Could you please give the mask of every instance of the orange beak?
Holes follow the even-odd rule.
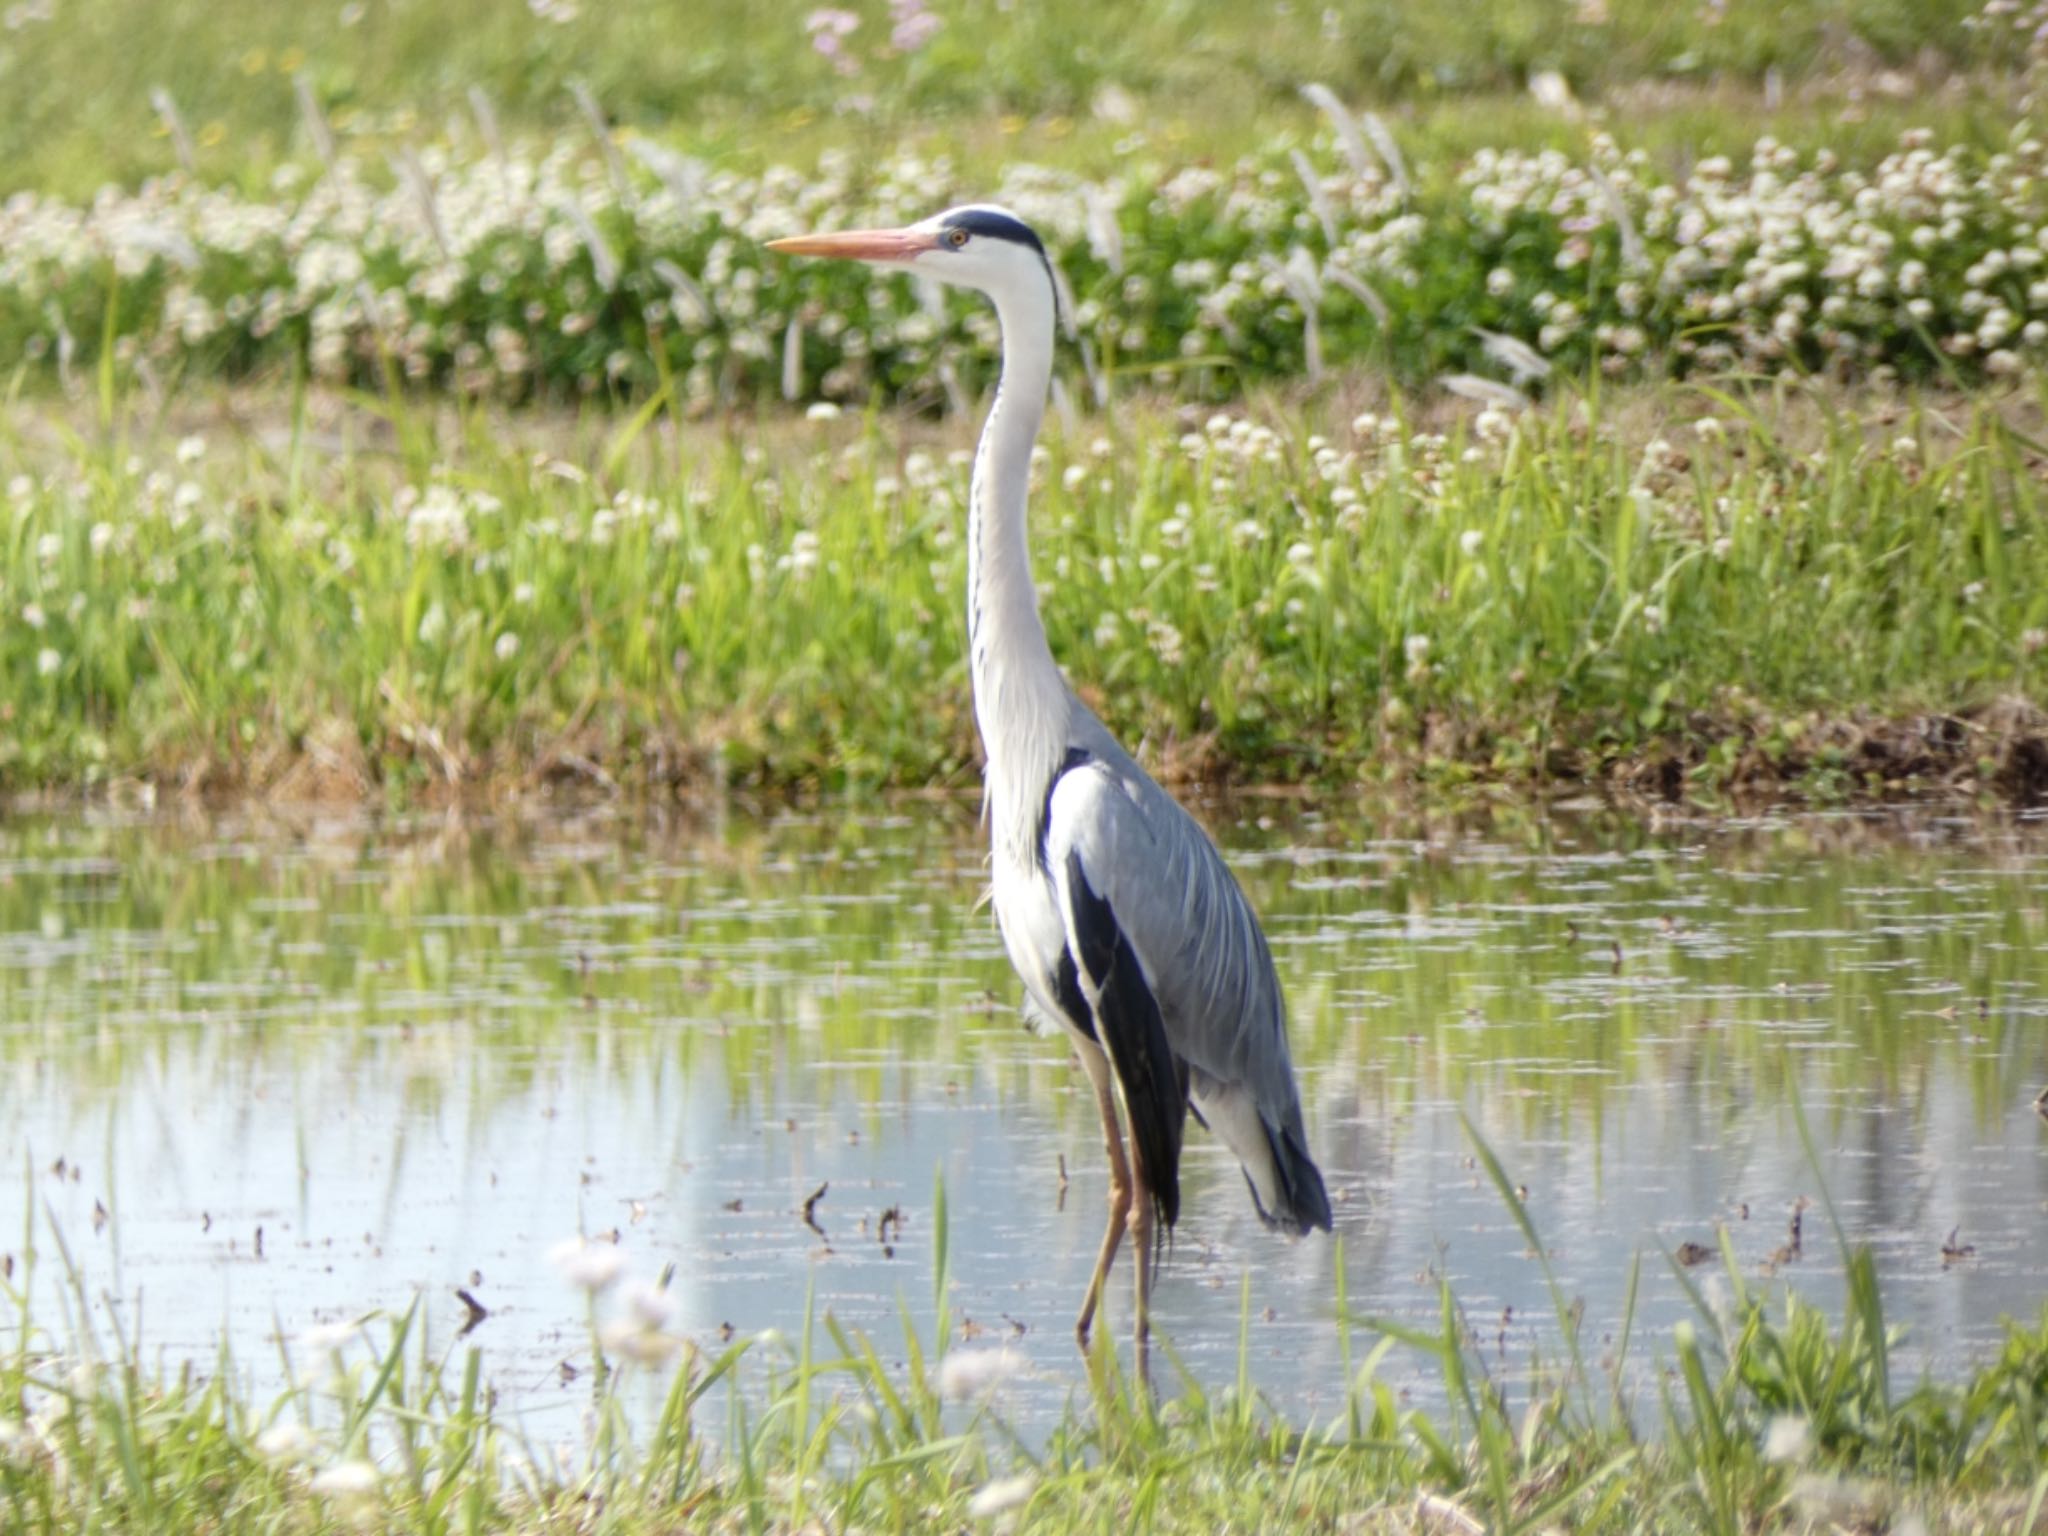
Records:
[[[787,255],[858,260],[872,262],[910,262],[923,252],[936,248],[938,242],[932,234],[909,229],[855,231],[792,236],[766,242],[767,248]]]

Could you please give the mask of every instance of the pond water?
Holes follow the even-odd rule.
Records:
[[[278,1374],[275,1339],[420,1297],[429,1329],[452,1337],[467,1288],[491,1314],[471,1335],[505,1401],[539,1417],[587,1403],[587,1312],[547,1253],[571,1233],[616,1234],[635,1274],[672,1273],[677,1330],[702,1342],[801,1325],[806,1297],[902,1359],[902,1311],[931,1326],[935,1179],[948,1191],[954,1337],[1009,1344],[1031,1361],[1012,1412],[1043,1421],[1084,1379],[1070,1331],[1103,1222],[1105,1173],[1089,1095],[1062,1042],[1029,1035],[981,891],[982,847],[971,807],[941,800],[683,823],[590,814],[554,822],[68,816],[0,825],[0,1254],[23,1251],[28,1201],[64,1238],[98,1322],[140,1328],[148,1354],[211,1363],[222,1338],[258,1385]],[[1654,1354],[1691,1303],[1659,1250],[1728,1237],[1748,1276],[1835,1303],[1841,1259],[1818,1206],[1796,1257],[1780,1256],[1795,1200],[1829,1190],[1852,1239],[1872,1244],[1908,1367],[1955,1371],[1992,1348],[2004,1314],[2036,1318],[2048,1288],[2048,1126],[2033,1105],[2048,1075],[2048,827],[2023,820],[1853,816],[1661,825],[1597,811],[1498,809],[1408,826],[1246,800],[1206,812],[1267,924],[1287,992],[1312,1144],[1332,1187],[1352,1309],[1433,1328],[1441,1275],[1505,1373],[1556,1344],[1541,1268],[1475,1156],[1461,1110],[1499,1154],[1595,1340],[1615,1329],[1632,1255],[1643,1254],[1639,1336]],[[1253,1377],[1281,1409],[1322,1416],[1342,1401],[1331,1240],[1285,1241],[1261,1228],[1228,1155],[1191,1125],[1182,1222],[1154,1295],[1155,1328],[1200,1379],[1231,1380],[1244,1318]],[[46,1227],[35,1314],[55,1324],[67,1306]],[[1383,1374],[1426,1398],[1435,1366],[1397,1347]],[[1120,1264],[1107,1326],[1127,1329],[1128,1273]],[[1821,1148],[1818,1176],[1797,1135],[1795,1094]]]

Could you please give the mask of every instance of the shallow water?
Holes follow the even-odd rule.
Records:
[[[275,1338],[422,1297],[435,1336],[452,1336],[467,1287],[491,1314],[471,1336],[507,1400],[539,1420],[585,1403],[591,1350],[583,1301],[545,1256],[567,1234],[616,1232],[637,1275],[673,1268],[678,1330],[701,1341],[802,1324],[806,1295],[900,1359],[902,1307],[930,1326],[934,1179],[949,1192],[955,1338],[1014,1345],[1032,1362],[1013,1411],[1041,1423],[1082,1381],[1070,1327],[1101,1230],[1105,1178],[1087,1086],[1060,1041],[1029,1036],[980,891],[981,850],[970,810],[941,802],[674,826],[596,816],[546,825],[334,820],[17,819],[0,828],[0,1253],[20,1254],[29,1192],[66,1240],[98,1319],[141,1329],[147,1352],[210,1361],[222,1336],[258,1386],[278,1378]],[[1434,1327],[1440,1274],[1505,1375],[1556,1344],[1542,1273],[1460,1124],[1467,1112],[1520,1184],[1566,1296],[1585,1299],[1592,1338],[1616,1327],[1632,1254],[1644,1254],[1638,1336],[1654,1353],[1690,1304],[1659,1250],[1727,1235],[1747,1274],[1833,1304],[1841,1265],[1823,1210],[1807,1212],[1801,1254],[1772,1266],[1796,1198],[1821,1193],[1792,1113],[1795,1088],[1821,1145],[1821,1173],[1851,1237],[1872,1244],[1908,1365],[1953,1373],[1991,1348],[2003,1314],[2037,1317],[2048,1286],[2048,1125],[2032,1106],[2048,1075],[2048,827],[2019,822],[1849,817],[1661,827],[1594,813],[1495,811],[1464,820],[1390,827],[1246,801],[1208,816],[1266,921],[1288,994],[1312,1142],[1333,1189],[1353,1311]],[[1182,1222],[1154,1299],[1155,1327],[1201,1380],[1234,1378],[1246,1275],[1252,1375],[1288,1412],[1326,1414],[1341,1400],[1331,1242],[1268,1235],[1225,1153],[1191,1125]],[[66,1306],[46,1231],[35,1310],[47,1323]],[[1396,1348],[1383,1374],[1427,1397],[1434,1367]],[[1108,1323],[1121,1333],[1129,1291],[1121,1266]]]

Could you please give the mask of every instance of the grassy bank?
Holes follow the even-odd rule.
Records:
[[[537,1441],[483,1380],[479,1349],[438,1333],[425,1300],[278,1344],[291,1390],[260,1401],[226,1358],[202,1369],[153,1366],[142,1339],[97,1336],[60,1236],[29,1218],[20,1255],[0,1287],[15,1312],[14,1344],[0,1360],[0,1507],[14,1532],[145,1529],[166,1535],[375,1529],[416,1533],[990,1529],[1707,1532],[1882,1529],[2035,1531],[2048,1504],[2048,1321],[2011,1325],[2004,1349],[1953,1383],[1898,1383],[1870,1254],[1841,1245],[1850,1299],[1838,1325],[1788,1291],[1747,1278],[1724,1241],[1723,1269],[1699,1285],[1670,1257],[1698,1307],[1666,1340],[1641,1337],[1630,1311],[1596,1347],[1553,1282],[1555,1357],[1528,1367],[1494,1357],[1443,1285],[1440,1328],[1422,1333],[1351,1316],[1339,1289],[1331,1360],[1346,1384],[1343,1409],[1326,1424],[1280,1423],[1251,1389],[1248,1303],[1235,1384],[1197,1382],[1164,1366],[1159,1400],[1124,1378],[1106,1338],[1091,1352],[1090,1391],[1042,1436],[1022,1437],[1005,1421],[1002,1388],[1017,1359],[1001,1348],[950,1342],[943,1188],[936,1204],[935,1334],[877,1342],[808,1315],[787,1335],[703,1346],[667,1331],[674,1308],[660,1285],[611,1296],[619,1269],[602,1241],[564,1256],[565,1277],[591,1292],[591,1337],[573,1356],[591,1387],[578,1433]],[[1439,1368],[1442,1408],[1404,1406],[1377,1373],[1392,1349],[1415,1349]],[[71,1320],[53,1333],[26,1302],[40,1264],[52,1268]],[[1475,1150],[1536,1253],[1543,1247],[1505,1172],[1475,1136]]]
[[[2048,601],[2035,409],[2028,400],[1899,402],[1730,383],[1560,401],[1540,411],[1341,395],[1232,413],[1148,405],[1051,430],[1035,496],[1036,559],[1054,650],[1107,721],[1168,775],[1315,784],[1625,780],[1674,795],[1789,783],[1826,796],[1940,783],[2017,796],[2040,789]],[[968,425],[843,417],[701,429],[664,414],[497,419],[476,410],[303,397],[290,416],[216,396],[155,412],[133,399],[100,422],[20,408],[8,418],[0,773],[14,790],[122,783],[395,799],[508,792],[558,781],[644,789],[741,783],[779,787],[972,786],[978,774],[961,640]]]
[[[1532,72],[1558,70],[1590,101],[1641,82],[1759,84],[1774,72],[1789,97],[1859,83],[1855,97],[1920,96],[1944,73],[2023,58],[2024,32],[1968,26],[1982,0],[1799,0],[1656,9],[1576,0],[1461,1],[1425,11],[1368,0],[1322,5],[1239,5],[1217,0],[1121,8],[1114,28],[1075,0],[1024,7],[864,3],[842,10],[821,50],[811,2],[714,0],[682,14],[649,0],[614,3],[378,0],[288,8],[247,0],[166,9],[150,0],[98,0],[88,7],[19,0],[0,15],[0,192],[27,186],[87,195],[108,178],[128,182],[190,162],[206,177],[254,175],[316,153],[301,91],[341,135],[402,144],[435,137],[480,94],[507,135],[553,134],[579,126],[578,85],[629,129],[672,135],[689,149],[758,154],[767,141],[808,143],[930,132],[937,141],[1033,139],[1057,155],[1145,130],[1176,133],[1197,153],[1235,154],[1252,134],[1307,121],[1294,84],[1323,77],[1354,100],[1409,110],[1521,91]]]

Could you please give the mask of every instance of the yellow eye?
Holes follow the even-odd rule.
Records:
[[[956,228],[948,232],[947,239],[949,245],[956,250],[962,248],[968,243],[969,234],[966,230]]]

